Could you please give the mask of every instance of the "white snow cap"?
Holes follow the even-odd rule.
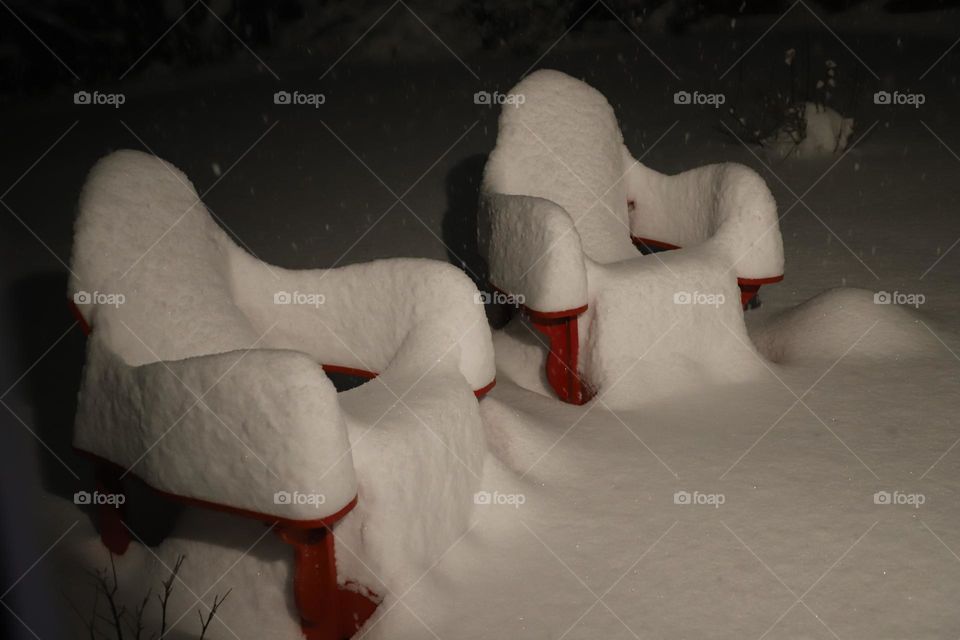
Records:
[[[401,379],[417,379],[449,357],[473,390],[487,386],[494,378],[493,351],[483,307],[469,278],[451,265],[428,260],[394,259],[334,269],[294,271],[268,266],[239,248],[213,220],[190,182],[177,168],[153,156],[135,151],[119,151],[96,163],[83,189],[76,225],[69,292],[93,330],[75,430],[76,446],[127,467],[158,489],[185,496],[293,519],[316,519],[337,512],[357,493],[346,427],[336,392],[320,367],[321,362],[377,372],[396,369]],[[276,500],[275,492],[323,495],[323,503]]]
[[[484,191],[504,194],[534,196],[552,201],[565,210],[572,219],[586,255],[599,262],[609,262],[637,256],[631,241],[625,190],[622,180],[624,168],[621,152],[623,140],[612,108],[603,95],[588,85],[559,71],[539,69],[522,80],[508,93],[525,98],[521,105],[504,105],[500,117],[497,144],[489,159],[484,175]]]

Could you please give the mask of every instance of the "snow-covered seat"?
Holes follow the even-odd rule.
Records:
[[[609,363],[597,361],[603,351],[615,357],[611,334],[600,328],[605,320],[589,310],[603,291],[610,295],[613,280],[629,282],[631,270],[677,279],[682,269],[698,271],[692,284],[708,285],[716,292],[729,292],[728,283],[743,288],[730,296],[745,304],[761,284],[780,280],[783,272],[783,253],[774,198],[761,177],[745,166],[730,163],[705,166],[673,176],[662,175],[634,160],[625,145],[613,110],[603,95],[588,85],[556,70],[540,70],[529,75],[509,92],[519,97],[502,108],[496,146],[488,159],[482,187],[479,243],[488,261],[491,285],[519,297],[535,327],[550,337],[551,347],[547,362],[547,378],[562,399],[580,404],[589,396],[578,371],[580,350],[590,345],[597,378],[610,374]],[[682,252],[654,255],[639,255],[636,247],[683,248]],[[644,304],[660,305],[664,301],[648,300]],[[599,378],[590,380],[592,387],[601,385]],[[700,312],[689,304],[688,315]],[[700,272],[709,261],[712,271]]]
[[[295,599],[309,638],[349,636],[375,606],[352,590],[338,590],[331,527],[357,504],[358,484],[344,412],[323,367],[390,378],[389,393],[365,394],[378,399],[382,416],[441,361],[453,358],[462,380],[479,398],[493,385],[494,367],[489,331],[474,285],[458,268],[440,262],[416,259],[389,259],[339,268],[293,271],[267,265],[239,248],[212,218],[181,171],[152,155],[122,150],[105,157],[92,170],[82,191],[76,223],[69,296],[90,339],[75,423],[74,447],[97,461],[100,489],[116,495],[121,478],[129,473],[172,499],[268,522],[295,551]],[[130,542],[121,511],[106,503],[101,510],[101,537],[112,552],[122,553]]]

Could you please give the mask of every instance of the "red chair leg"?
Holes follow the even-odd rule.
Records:
[[[548,381],[561,400],[578,405],[584,404],[590,397],[589,391],[578,373],[578,352],[579,348],[578,327],[578,319],[576,315],[557,318],[543,318],[531,314],[530,318],[532,326],[550,339],[550,349],[546,363],[546,373]]]
[[[344,640],[353,636],[357,631],[375,611],[379,603],[359,591],[342,589],[338,586],[333,532],[328,528],[299,529],[294,527],[279,525],[276,530],[282,540],[293,547],[295,555],[294,582],[294,598],[301,620],[301,628],[307,640]]]
[[[302,629],[308,640],[341,640],[339,620],[338,592],[334,547],[334,536],[328,528],[302,530],[283,526],[277,530],[282,540],[293,547],[295,555],[294,586],[294,597],[301,619]]]
[[[739,287],[741,291],[741,303],[744,310],[747,310],[748,304],[758,293],[760,285],[756,284],[746,284],[740,283]]]
[[[354,637],[367,620],[373,615],[382,599],[373,600],[357,590],[347,589],[341,589],[339,595],[341,608],[340,623],[340,636],[345,639]]]
[[[131,541],[130,533],[124,523],[124,516],[122,487],[120,479],[120,471],[115,467],[101,462],[95,467],[96,490],[99,495],[96,507],[99,524],[101,541],[108,550],[117,555],[121,555],[125,553]]]

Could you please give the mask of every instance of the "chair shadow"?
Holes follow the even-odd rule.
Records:
[[[446,185],[447,206],[442,223],[442,236],[447,249],[448,261],[465,271],[480,291],[490,293],[488,264],[481,254],[478,243],[478,207],[481,183],[488,155],[484,153],[471,156],[461,161],[447,174]],[[485,307],[487,318],[493,328],[502,328],[512,316],[513,310],[504,305],[487,303]]]
[[[479,288],[485,286],[488,274],[486,262],[480,254],[477,240],[478,204],[480,185],[488,154],[476,154],[461,161],[451,170],[446,179],[447,208],[443,218],[442,227],[443,240],[447,248],[448,260],[465,271]]]
[[[28,276],[13,285],[10,297],[14,308],[20,311],[15,321],[14,331],[17,338],[17,351],[14,358],[20,370],[30,372],[20,381],[25,399],[33,410],[33,423],[28,425],[41,443],[38,458],[40,487],[43,491],[71,501],[77,491],[91,491],[95,486],[93,463],[73,451],[73,427],[85,356],[86,339],[78,325],[67,331],[74,320],[67,306],[67,273],[54,272]],[[150,489],[131,476],[124,483],[126,519],[138,537],[150,545],[158,544],[171,530],[180,508],[157,498]],[[81,507],[96,526],[95,509],[88,507]],[[54,340],[62,335],[62,340],[51,348]]]
[[[33,422],[25,420],[41,444],[38,459],[41,487],[47,492],[72,500],[73,492],[93,484],[93,475],[84,462],[72,449],[73,425],[85,349],[85,340],[78,326],[64,334],[73,322],[66,301],[67,273],[52,272],[32,275],[15,282],[9,291],[10,308],[17,310],[13,328],[16,346],[13,360],[20,372],[27,372],[17,385],[26,403],[32,408]],[[62,339],[54,346],[54,341],[62,335]],[[80,476],[79,482],[71,471]]]

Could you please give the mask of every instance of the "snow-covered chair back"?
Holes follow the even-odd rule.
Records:
[[[623,139],[613,110],[604,96],[589,85],[558,71],[540,70],[529,75],[511,90],[515,104],[506,104],[502,110],[496,147],[489,158],[484,177],[484,191],[503,194],[519,194],[549,199],[569,212],[578,233],[584,253],[596,262],[607,263],[637,256],[631,240],[624,179]]]
[[[154,156],[134,151],[119,151],[104,158],[91,170],[80,198],[69,287],[71,295],[88,323],[104,332],[112,350],[130,365],[250,348],[259,336],[233,302],[229,267],[232,242],[210,216],[186,176],[175,167]]]
[[[391,259],[333,269],[290,270],[265,264],[236,245],[210,215],[186,176],[173,166],[151,155],[125,150],[109,156],[94,166],[81,197],[70,290],[86,321],[107,331],[111,348],[130,365],[258,347],[299,350],[328,365],[378,374],[403,354],[403,366],[428,366],[432,359],[453,352],[460,358],[460,371],[475,390],[483,390],[494,378],[493,356],[483,307],[474,301],[475,287],[463,273],[451,265],[423,259]],[[109,304],[121,294],[123,304]]]

